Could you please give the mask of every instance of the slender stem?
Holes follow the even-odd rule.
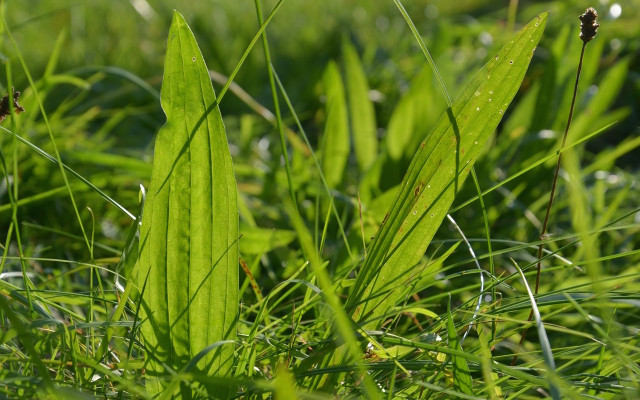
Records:
[[[544,220],[539,238],[544,241],[547,231],[549,218],[555,194],[559,172],[562,160],[563,153],[560,153],[558,157],[553,179],[552,186]],[[583,42],[576,78],[568,120],[562,141],[561,148],[565,147],[566,141],[570,127],[575,104],[578,86],[583,60],[584,53],[587,42]],[[541,274],[541,262],[543,255],[544,242],[541,242],[538,247],[538,257],[536,279],[534,294],[538,294]],[[524,342],[528,328],[524,329],[519,344],[520,348]],[[531,321],[533,316],[533,308],[528,316],[528,321]],[[515,365],[517,358],[517,353],[513,358],[511,365]]]
[[[452,107],[453,104],[445,85],[443,80],[437,69],[434,61],[419,32],[416,27],[400,0],[394,0],[394,2],[406,21],[415,37],[427,60],[431,68],[434,73],[444,95],[448,108]]]
[[[509,3],[508,9],[507,24],[507,31],[509,32],[513,32],[514,30],[518,6],[518,0],[510,0]]]
[[[263,45],[265,60],[267,67],[270,86],[271,88],[274,105],[274,109],[276,118],[276,125],[279,133],[285,166],[290,195],[292,199],[295,210],[298,211],[297,201],[293,187],[289,157],[287,149],[287,145],[284,133],[277,91],[274,76],[266,30],[262,32]],[[255,0],[255,5],[259,24],[263,26],[264,20],[260,0]]]
[[[540,239],[543,240],[547,231],[549,218],[551,209],[555,194],[559,172],[563,155],[564,154],[560,152],[557,162],[549,200],[540,236]],[[582,48],[579,62],[571,105],[567,125],[562,140],[561,149],[565,146],[568,133],[571,124],[579,80],[583,61],[584,51],[586,46],[586,42],[584,42]],[[543,250],[543,243],[540,243],[538,249],[538,258],[535,291],[536,295],[538,293],[541,270],[541,261]]]

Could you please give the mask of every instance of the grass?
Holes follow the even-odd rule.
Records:
[[[600,33],[587,47],[566,146],[561,146],[581,47],[578,16],[585,10],[573,2],[497,5],[492,2],[443,3],[391,2],[354,6],[338,2],[193,3],[181,9],[214,80],[215,100],[206,92],[209,79],[203,66],[181,86],[171,69],[190,62],[167,64],[162,94],[163,55],[182,47],[167,45],[173,5],[168,2],[79,3],[43,1],[37,9],[2,2],[2,87],[20,89],[23,112],[2,122],[0,212],[4,234],[0,267],[0,312],[2,316],[0,388],[3,397],[143,398],[160,397],[320,398],[635,398],[638,391],[639,197],[637,187],[637,62],[638,34],[630,1],[619,19],[600,9]],[[196,139],[207,107],[206,126],[217,135],[214,160],[233,158],[233,175],[206,161],[208,144],[179,142],[175,127],[186,121]],[[221,202],[236,200],[221,195],[222,182],[213,180],[212,202],[196,178],[208,172],[237,188],[237,216],[195,228],[205,214],[218,215]],[[542,38],[533,56],[493,57],[531,20],[528,29]],[[559,148],[563,158],[547,236],[539,240]],[[228,239],[211,247],[226,258],[224,271],[195,243],[208,236]],[[174,151],[188,145],[192,170],[156,136],[166,118],[169,122],[158,135],[173,131]],[[239,288],[230,294],[214,293],[223,278]],[[168,215],[171,230],[151,222],[150,215]],[[215,332],[217,317],[234,319],[228,330]],[[482,65],[502,71],[484,84]],[[161,201],[165,178],[175,203]],[[207,292],[217,304],[183,295]],[[539,293],[533,291],[538,261],[542,264]],[[544,34],[536,16],[549,9]],[[156,272],[165,261],[169,280]],[[187,237],[191,247],[170,247]],[[526,321],[533,304],[535,319]]]

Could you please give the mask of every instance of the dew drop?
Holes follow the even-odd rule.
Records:
[[[513,64],[513,60],[511,60],[508,62],[512,65]]]
[[[434,216],[433,212],[431,215],[432,219]]]
[[[427,185],[427,188],[431,188],[431,186],[429,185]]]
[[[535,26],[538,26],[538,23],[536,21]]]
[[[476,111],[479,111],[481,109],[478,107],[476,107]]]
[[[493,100],[490,98],[487,100],[490,102]]]
[[[499,56],[495,56],[495,59],[496,61],[499,60]]]
[[[479,96],[480,94],[479,90],[478,92],[477,90],[475,93],[475,96]]]
[[[192,57],[192,61],[195,62],[196,60],[196,58],[194,57]]]
[[[489,91],[490,94],[493,94],[493,91]]]
[[[476,144],[477,146],[478,142],[476,140],[474,144]]]
[[[499,113],[502,114],[503,114],[503,110],[499,110]]]
[[[414,210],[412,214],[415,215],[417,214],[417,210]]]

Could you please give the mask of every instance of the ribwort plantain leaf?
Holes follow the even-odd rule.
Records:
[[[396,198],[377,233],[347,301],[347,306],[354,319],[367,329],[377,329],[390,309],[397,303],[399,291],[419,273],[414,268],[422,258],[427,247],[446,215],[455,197],[486,142],[501,120],[508,106],[518,90],[546,24],[548,12],[539,15],[515,35],[513,39],[474,76],[453,105],[440,118],[431,132],[420,145],[401,184]]]

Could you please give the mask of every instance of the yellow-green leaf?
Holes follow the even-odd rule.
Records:
[[[497,126],[519,88],[546,23],[548,12],[538,16],[525,27],[473,77],[454,104],[440,118],[431,132],[420,145],[409,167],[394,201],[369,250],[366,259],[347,302],[355,320],[361,323],[367,329],[375,329],[383,322],[382,317],[395,305],[402,290],[415,274],[414,267],[419,263],[436,231],[445,217],[455,197],[486,142]]]
[[[355,154],[359,169],[362,172],[367,171],[377,157],[378,147],[378,141],[376,133],[376,123],[374,106],[368,95],[369,89],[367,79],[362,64],[354,47],[349,42],[345,41],[342,47],[344,62],[345,79],[347,92],[347,97],[349,108],[349,118],[353,140]]]
[[[166,124],[160,129],[156,141],[151,181],[142,219],[138,279],[138,288],[146,285],[142,298],[142,337],[148,360],[146,368],[147,390],[154,395],[164,389],[163,379],[170,376],[164,365],[177,372],[202,350],[219,341],[235,339],[238,308],[238,229],[237,190],[225,131],[207,69],[193,34],[181,15],[175,11],[169,34],[161,96],[161,104],[167,118]],[[234,347],[227,344],[218,347],[197,362],[194,372],[222,377],[230,376]],[[216,391],[216,398],[224,398],[228,388],[209,388]],[[182,389],[183,396],[190,393],[188,389]]]
[[[323,76],[323,81],[326,92],[327,100],[326,106],[327,112],[327,117],[323,139],[322,152],[322,167],[326,181],[329,187],[337,187],[342,181],[350,150],[347,109],[344,91],[344,87],[339,70],[335,62],[331,61],[328,65]]]

